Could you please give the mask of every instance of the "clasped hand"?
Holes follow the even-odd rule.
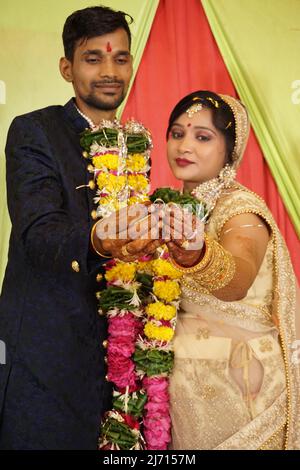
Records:
[[[200,258],[203,245],[204,225],[196,216],[175,204],[162,205],[149,203],[143,204],[138,204],[123,208],[97,223],[96,231],[97,243],[101,252],[105,252],[113,257],[129,262],[146,255],[152,255],[160,245],[167,244],[170,254],[176,262],[182,266],[191,266],[197,263]]]

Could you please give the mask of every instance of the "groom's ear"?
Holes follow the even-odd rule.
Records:
[[[72,62],[65,57],[63,57],[60,59],[59,66],[60,72],[63,78],[68,82],[73,82],[73,77]]]

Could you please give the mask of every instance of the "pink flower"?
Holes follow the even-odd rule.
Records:
[[[146,388],[148,396],[155,397],[155,396],[168,393],[168,379],[164,377],[145,377],[143,380],[143,386]]]
[[[117,264],[115,259],[113,259],[109,260],[109,261],[105,263],[105,269],[106,271],[112,268]]]
[[[145,437],[147,444],[147,448],[151,450],[166,450],[167,446],[171,439],[170,428],[171,430],[171,420],[169,414],[169,404],[168,383],[168,379],[164,377],[145,377],[143,380],[143,384],[148,396],[148,403],[145,405],[146,415],[144,419]]]
[[[149,402],[148,400],[148,402],[145,406],[148,412],[148,415],[154,418],[156,417],[159,418],[159,415],[163,414],[164,415],[168,415],[169,406],[167,401],[156,403],[151,401]]]
[[[107,351],[108,349],[108,354],[111,354],[123,356],[128,358],[131,357],[134,352],[135,348],[135,344],[134,341],[129,341],[125,338],[111,338],[109,341]]]
[[[143,262],[147,262],[151,260],[152,259],[152,255],[143,255],[140,259],[139,257],[139,261]]]
[[[126,388],[126,386],[132,387],[136,387],[136,375],[134,370],[135,368],[133,361],[128,358],[121,356],[117,354],[108,353],[108,380],[115,383],[118,388]]]
[[[150,450],[166,450],[169,443],[171,439],[170,427],[171,429],[171,422],[169,417],[162,417],[158,420],[151,420],[145,419],[144,422],[145,429],[144,433],[147,444],[147,448]]]
[[[135,318],[133,314],[129,313],[121,317],[122,316],[110,317],[109,322],[108,333],[112,336],[116,337],[119,336],[124,336],[131,337],[135,341],[137,334],[140,329],[140,322]]]

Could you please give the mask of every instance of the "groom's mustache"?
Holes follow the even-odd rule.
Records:
[[[111,80],[104,80],[95,82],[95,81],[91,83],[92,87],[104,87],[108,85],[110,86],[114,86],[119,87],[120,85],[124,85],[124,81],[122,80],[118,80],[115,79]]]

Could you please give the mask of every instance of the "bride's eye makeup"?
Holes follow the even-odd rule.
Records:
[[[169,138],[178,139],[182,138],[184,135],[184,134],[183,130],[176,128],[172,129],[171,129],[169,133]]]
[[[199,134],[194,137],[199,141],[203,141],[201,142],[206,141],[204,142],[211,140],[211,137],[207,135]]]

